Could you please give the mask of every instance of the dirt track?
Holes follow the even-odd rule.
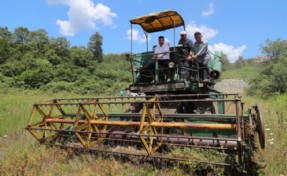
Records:
[[[225,79],[221,81],[217,83],[216,82],[215,89],[225,93],[242,93],[244,90],[248,85],[244,80],[238,79]]]

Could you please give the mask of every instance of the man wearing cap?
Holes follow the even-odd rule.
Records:
[[[181,79],[188,80],[190,76],[190,73],[188,69],[190,68],[190,63],[189,65],[188,59],[190,52],[193,51],[193,44],[192,40],[189,39],[188,40],[186,31],[182,31],[180,34],[180,39],[177,45],[181,47],[181,50],[179,52],[179,56],[180,62],[179,60],[180,71],[180,75]]]

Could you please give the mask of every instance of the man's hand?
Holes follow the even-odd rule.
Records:
[[[198,57],[198,55],[194,55],[193,54],[192,59],[197,59]]]
[[[154,59],[157,60],[159,60],[163,58],[163,54],[156,54],[155,56],[154,54]]]
[[[163,54],[154,54],[153,59],[158,60],[163,59],[164,54],[163,56]]]
[[[155,59],[156,61],[157,57],[157,54],[154,54],[152,58],[153,59]]]
[[[158,54],[157,58],[160,59],[164,58],[163,57],[163,54]]]

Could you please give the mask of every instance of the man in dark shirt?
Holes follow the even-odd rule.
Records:
[[[189,55],[192,50],[193,52],[193,44],[192,40],[189,39],[188,40],[186,31],[182,31],[180,34],[181,37],[178,43],[178,46],[182,48],[181,49],[179,52],[179,58],[180,74],[180,78],[186,80],[188,80],[190,77],[190,73],[188,69],[190,68],[190,64],[188,60]]]

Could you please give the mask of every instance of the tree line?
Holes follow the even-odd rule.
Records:
[[[104,55],[102,50],[103,38],[98,32],[94,33],[90,38],[86,46],[71,46],[70,42],[64,37],[49,37],[47,32],[43,29],[32,31],[24,27],[18,27],[13,31],[9,31],[8,27],[0,27],[0,89],[7,88],[38,89],[55,92],[62,91],[68,91],[83,94],[87,93],[100,94],[113,94],[115,90],[119,90],[121,87],[125,87],[129,84],[131,80],[129,64],[121,54],[108,54]]]

